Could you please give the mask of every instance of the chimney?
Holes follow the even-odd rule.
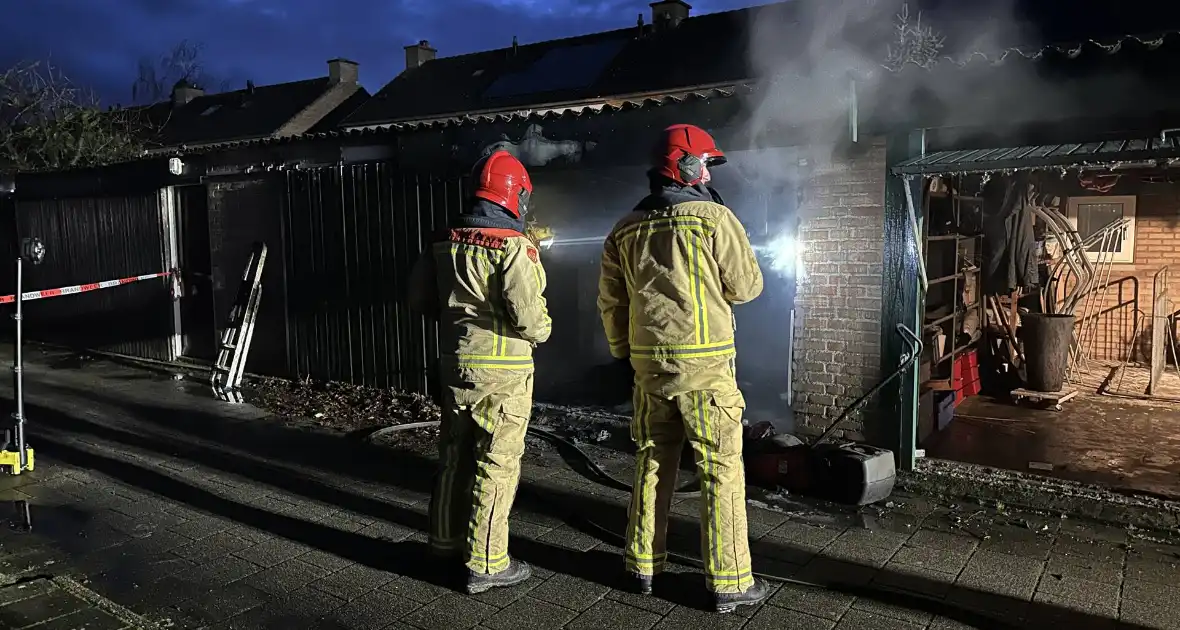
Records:
[[[172,102],[174,106],[181,106],[186,104],[199,97],[204,96],[204,91],[191,82],[185,79],[182,79],[174,85],[172,92]]]
[[[652,11],[652,24],[657,30],[667,28],[673,28],[679,25],[683,20],[688,18],[692,7],[682,0],[660,0],[650,4]]]
[[[416,68],[427,62],[436,58],[437,50],[431,47],[427,40],[420,40],[417,44],[405,47],[406,67],[408,69]]]
[[[329,75],[330,83],[334,85],[340,83],[357,83],[359,76],[359,64],[353,61],[341,58],[336,58],[328,61]]]

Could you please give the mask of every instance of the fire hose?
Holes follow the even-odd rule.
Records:
[[[823,590],[834,590],[861,596],[871,593],[887,592],[892,602],[924,610],[939,609],[940,613],[980,628],[1003,630],[1015,627],[985,616],[950,605],[943,601],[917,595],[903,594],[892,590],[886,591],[873,586],[857,586],[835,582],[822,584],[771,573],[753,572],[754,576],[773,582]],[[897,368],[843,410],[827,431],[809,445],[813,448],[828,440],[845,421],[885,387],[902,375],[916,363],[921,356],[922,342],[908,327],[898,324],[896,331],[909,347]],[[543,440],[580,461],[598,482],[607,487],[626,492],[632,492],[632,485],[617,478],[599,464],[575,442],[551,430],[535,426],[528,426],[527,435]],[[441,421],[430,421],[398,425],[378,429],[364,436],[366,441],[403,431],[437,427]],[[624,536],[583,514],[571,514],[578,520],[607,539],[625,543]],[[675,490],[674,496],[678,498],[699,497],[699,477]],[[703,563],[699,558],[675,552],[668,552],[668,558],[702,569]]]
[[[824,433],[808,446],[813,448],[827,441],[844,422],[885,387],[912,367],[920,357],[923,345],[920,339],[906,325],[898,324],[896,330],[909,347],[902,355],[900,365],[892,372],[845,408]],[[531,425],[527,428],[527,434],[546,441],[561,449],[566,449],[584,463],[594,476],[604,485],[613,489],[630,492],[634,489],[630,484],[615,477],[572,441],[550,430]],[[364,439],[369,441],[382,436],[404,431],[437,427],[441,421],[428,421],[383,427],[366,435]],[[700,496],[699,477],[694,479],[676,490],[672,496],[679,498],[688,498]]]

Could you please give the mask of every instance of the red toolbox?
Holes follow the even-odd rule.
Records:
[[[956,393],[955,398],[955,405],[960,404],[965,398],[979,394],[981,390],[977,354],[976,350],[972,349],[965,352],[954,359],[952,370],[952,386]]]

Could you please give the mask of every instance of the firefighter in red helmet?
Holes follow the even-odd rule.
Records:
[[[756,299],[763,289],[763,277],[743,226],[710,186],[710,169],[727,161],[709,133],[698,127],[682,124],[665,128],[652,156],[650,194],[617,223],[605,242],[601,266],[598,306],[612,355],[635,373],[632,435],[637,444],[637,468],[626,538],[625,561],[640,593],[650,593],[653,577],[661,572],[666,558],[666,526],[684,439],[692,445],[701,481],[702,554],[708,588],[713,592],[716,612],[729,612],[740,605],[760,603],[769,595],[768,584],[753,577],[748,543],[742,447],[744,401],[735,377],[734,323],[732,305]]]
[[[442,556],[462,558],[467,566],[466,590],[473,594],[526,581],[532,573],[528,565],[508,555],[508,517],[518,484],[526,431],[532,408],[534,347],[550,338],[551,323],[544,296],[546,277],[536,246],[524,236],[526,216],[533,187],[525,167],[508,152],[500,150],[482,159],[474,168],[474,197],[466,210],[417,262],[410,279],[410,305],[438,320],[442,378],[442,421],[439,440],[440,462],[430,506],[430,546]]]

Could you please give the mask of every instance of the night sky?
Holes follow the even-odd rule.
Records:
[[[6,68],[21,60],[51,60],[76,83],[94,89],[106,104],[129,103],[139,60],[145,56],[159,58],[182,40],[203,42],[205,72],[239,90],[248,78],[260,85],[326,76],[326,59],[343,56],[359,62],[362,84],[374,92],[404,68],[403,46],[427,38],[443,57],[509,46],[515,34],[522,44],[634,25],[639,12],[650,22],[648,0],[53,0],[0,0],[0,65]],[[691,0],[694,15],[768,3],[764,0]]]

